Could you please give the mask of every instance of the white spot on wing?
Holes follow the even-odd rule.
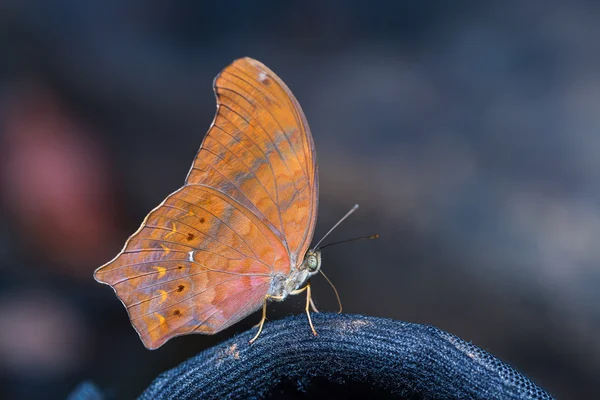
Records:
[[[189,261],[192,262],[194,262],[194,252],[196,251],[189,251],[188,253],[189,257]]]
[[[259,81],[264,83],[265,80],[267,80],[267,76],[265,72],[261,71],[258,76]]]

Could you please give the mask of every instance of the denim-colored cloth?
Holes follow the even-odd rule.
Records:
[[[106,398],[102,392],[96,385],[89,381],[84,381],[77,386],[67,398],[67,400],[105,400]]]
[[[370,398],[378,397],[415,399],[552,399],[549,394],[514,369],[483,350],[435,327],[357,315],[317,313],[312,315],[318,336],[314,337],[303,314],[265,324],[262,334],[253,345],[247,344],[256,331],[252,329],[201,353],[178,366],[162,374],[145,390],[139,399],[186,399],[330,397],[334,394],[351,393]]]

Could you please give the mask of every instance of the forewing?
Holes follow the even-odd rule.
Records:
[[[202,184],[215,188],[238,202],[267,224],[280,239],[288,251],[293,262],[299,265],[312,239],[318,205],[318,182],[316,158],[313,139],[302,109],[291,92],[279,77],[260,62],[249,58],[237,60],[221,72],[215,80],[214,85],[218,107],[214,121],[205,138],[186,181],[188,185]],[[289,268],[278,272],[289,273]]]

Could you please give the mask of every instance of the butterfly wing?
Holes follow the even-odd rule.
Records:
[[[300,263],[312,239],[317,209],[318,182],[313,140],[301,108],[287,87],[273,72],[257,61],[246,58],[235,61],[215,78],[214,88],[217,99],[217,113],[182,188],[172,194],[148,215],[137,232],[129,238],[120,254],[95,272],[95,280],[111,285],[127,309],[132,323],[147,349],[156,349],[172,337],[190,333],[216,333],[233,324],[259,308],[270,288],[272,277],[278,274],[286,275]]]
[[[219,188],[245,207],[266,223],[281,240],[288,251],[293,265],[304,256],[312,239],[318,206],[318,185],[317,164],[313,139],[302,109],[291,92],[279,77],[259,61],[248,58],[237,60],[218,75],[214,84],[218,107],[217,114],[187,177],[187,184],[204,184]]]

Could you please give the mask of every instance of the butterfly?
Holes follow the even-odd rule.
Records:
[[[111,286],[126,308],[132,324],[147,349],[156,349],[172,338],[191,333],[214,334],[234,324],[262,307],[264,313],[252,342],[258,338],[266,318],[267,300],[280,301],[291,295],[307,292],[306,312],[312,332],[316,335],[309,309],[312,304],[309,278],[320,271],[322,255],[317,248],[309,250],[315,227],[318,205],[318,167],[313,139],[303,111],[292,93],[281,79],[261,62],[248,58],[235,60],[218,74],[213,84],[217,102],[216,114],[195,158],[184,184],[149,213],[138,230],[127,240],[121,252],[112,260],[96,270],[93,275],[97,281]]]

